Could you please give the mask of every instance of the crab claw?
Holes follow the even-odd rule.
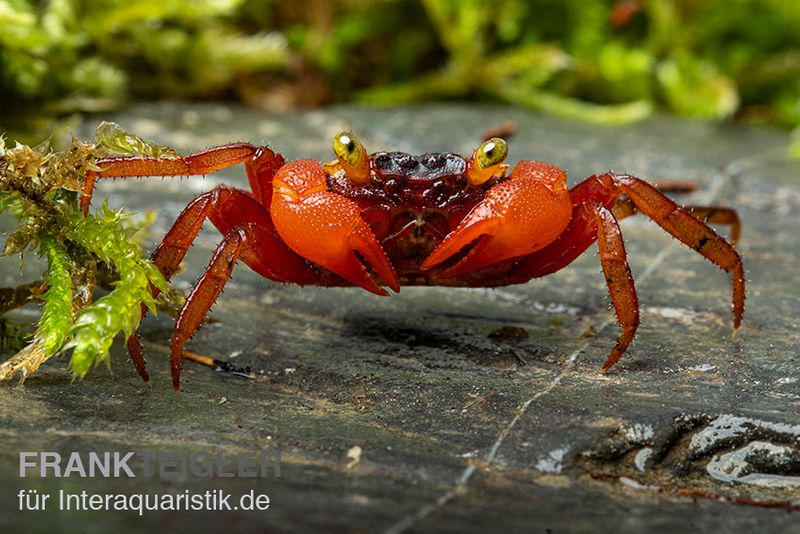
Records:
[[[277,232],[290,248],[305,258],[341,276],[354,284],[378,295],[388,294],[375,280],[367,267],[371,269],[377,279],[395,291],[399,291],[399,283],[395,272],[385,253],[369,226],[361,217],[361,210],[355,202],[328,190],[326,175],[320,164],[312,160],[297,160],[283,166],[273,180],[273,194],[270,211]]]
[[[571,217],[572,209],[564,171],[554,166],[542,162],[522,161],[514,169],[508,179],[493,186],[488,191],[485,199],[474,208],[454,230],[450,232],[423,263],[421,269],[427,270],[453,257],[468,245],[473,244],[472,248],[458,261],[439,275],[444,278],[456,276],[483,268],[504,260],[529,254],[552,242],[564,231]]]

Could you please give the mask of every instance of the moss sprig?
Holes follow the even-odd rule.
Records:
[[[73,290],[71,278],[72,262],[63,245],[48,236],[43,236],[40,242],[40,250],[48,259],[48,271],[45,283],[48,288],[41,298],[44,302],[38,327],[31,341],[9,360],[0,365],[0,377],[8,378],[20,373],[22,380],[37,370],[40,365],[59,351],[69,336],[73,325],[72,303],[73,299]]]
[[[81,377],[95,364],[107,358],[114,337],[122,331],[127,339],[137,327],[141,318],[140,310],[143,303],[152,311],[156,312],[156,304],[150,292],[150,283],[166,292],[166,281],[154,264],[142,258],[143,252],[139,246],[129,241],[127,234],[118,231],[122,226],[123,216],[103,205],[100,217],[71,214],[67,227],[70,240],[87,250],[120,274],[112,291],[80,311],[72,329],[72,339],[64,349],[74,348],[69,367],[75,375]]]

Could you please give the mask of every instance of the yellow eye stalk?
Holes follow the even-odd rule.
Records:
[[[348,132],[341,132],[334,137],[333,142],[333,150],[337,157],[339,166],[343,169],[351,181],[358,184],[365,184],[369,182],[370,178],[370,168],[366,150],[356,136]],[[326,164],[326,170],[331,170],[332,164]],[[335,166],[335,161],[331,163]]]
[[[468,182],[472,185],[479,185],[484,183],[494,176],[499,176],[505,173],[509,166],[502,163],[508,155],[508,147],[506,142],[500,138],[493,138],[486,141],[477,148],[468,162],[466,174]]]

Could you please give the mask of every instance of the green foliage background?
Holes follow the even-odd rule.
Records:
[[[22,134],[53,123],[33,121],[32,117],[61,117],[72,112],[112,109],[131,99],[153,98],[232,99],[271,109],[349,101],[389,104],[435,99],[483,99],[508,102],[587,120],[615,123],[637,120],[657,110],[713,121],[730,118],[765,121],[796,128],[800,122],[800,3],[795,0],[425,0],[309,0],[290,2],[267,0],[49,0],[0,0],[0,97],[3,107],[0,129]],[[800,132],[795,152],[800,156]]]
[[[0,289],[0,313],[34,300],[42,303],[42,315],[32,339],[8,361],[0,364],[0,379],[29,375],[51,356],[72,347],[71,370],[81,377],[96,363],[105,360],[115,335],[130,336],[139,322],[142,305],[155,310],[154,289],[168,290],[164,279],[130,237],[133,230],[123,215],[106,209],[84,218],[74,202],[79,180],[97,159],[113,154],[178,157],[170,148],[153,145],[106,122],[97,129],[97,145],[74,140],[62,153],[35,145],[77,114],[116,109],[136,99],[207,99],[237,101],[272,110],[347,102],[387,105],[433,100],[502,101],[582,120],[613,124],[635,121],[660,111],[711,121],[737,120],[769,122],[795,129],[792,152],[800,158],[800,2],[793,0],[304,0],[289,2],[265,0],[0,0],[0,210],[16,217],[18,228],[5,240],[4,255],[33,251],[48,261],[42,281]],[[96,284],[109,292],[93,301]],[[5,139],[30,143],[6,148]]]

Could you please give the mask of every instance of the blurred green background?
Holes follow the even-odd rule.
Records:
[[[451,99],[508,102],[574,118],[612,124],[636,121],[656,112],[666,112],[708,121],[762,121],[794,129],[793,154],[800,157],[800,5],[798,0],[461,0],[307,0],[288,2],[268,0],[0,0],[0,129],[11,139],[34,144],[82,112],[114,110],[135,99],[233,100],[275,111],[344,102],[392,105],[414,101]]]

